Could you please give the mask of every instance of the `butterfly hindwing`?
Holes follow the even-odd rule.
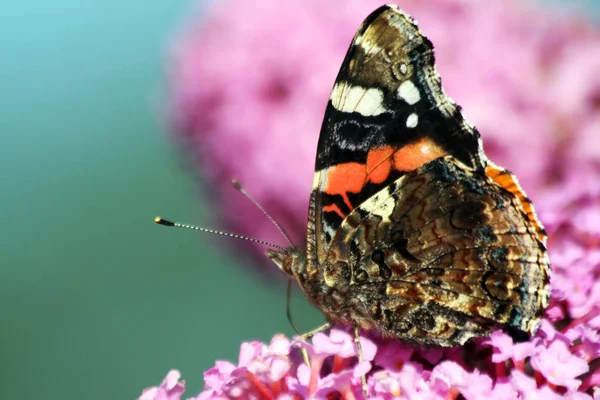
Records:
[[[522,215],[515,196],[498,185],[490,185],[486,176],[475,173],[451,156],[435,160],[398,179],[352,211],[334,234],[324,265],[334,265],[323,270],[324,280],[347,288],[365,311],[341,317],[370,329],[375,329],[405,340],[445,346],[457,344],[496,328],[505,327],[516,333],[528,333],[535,329],[547,300],[548,262],[545,250],[532,223]],[[345,283],[343,276],[351,277]]]

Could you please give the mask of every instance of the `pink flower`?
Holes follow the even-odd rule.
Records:
[[[397,370],[398,371],[402,369],[406,363],[410,360],[413,353],[414,353],[414,349],[408,346],[406,346],[396,341],[392,341],[384,346],[381,350],[377,352],[375,359],[375,363],[391,371]]]
[[[433,392],[425,377],[431,373],[428,372],[424,373],[417,363],[407,363],[402,367],[401,372],[383,370],[375,372],[371,378],[369,383],[372,388],[372,394],[378,399],[391,399],[401,397],[412,399],[434,399],[437,395]]]
[[[311,361],[310,365],[310,369],[302,367],[299,371],[301,375],[302,381],[308,385],[307,390],[309,394],[314,394],[317,387],[326,388],[330,387],[333,382],[337,382],[341,384],[342,380],[350,378],[354,374],[354,370],[346,371],[347,374],[338,376],[339,373],[349,366],[349,360],[353,357],[357,356],[356,346],[353,336],[343,330],[333,329],[328,334],[318,333],[312,338],[312,345],[298,342],[298,346],[305,348]],[[376,352],[376,345],[370,340],[361,336],[360,341],[363,352],[363,360],[366,362],[373,360]],[[329,377],[328,381],[323,381],[321,377],[321,371],[326,360],[332,356],[334,354],[332,369],[333,377]],[[362,364],[361,368],[365,368],[367,364]],[[345,391],[351,390],[347,387]],[[350,381],[343,381],[347,383]]]
[[[342,357],[349,357],[354,356],[356,352],[352,336],[346,332],[338,330],[332,330],[329,335],[322,333],[317,333],[312,340],[313,346],[309,347],[309,351],[313,357],[334,353],[339,355]]]
[[[532,355],[538,341],[534,340],[515,344],[510,336],[501,331],[497,331],[492,334],[489,340],[485,341],[484,344],[487,344],[494,348],[494,353],[492,356],[492,362],[499,363],[511,359],[519,362]]]
[[[558,400],[564,398],[545,385],[540,388],[538,386],[533,378],[517,370],[511,374],[511,384],[524,400],[548,399],[549,400]]]
[[[212,390],[210,389],[219,391],[221,387],[226,376],[229,376],[233,371],[236,368],[234,364],[226,361],[216,361],[215,367],[210,369],[204,373],[205,389]]]
[[[514,350],[503,333],[495,332],[490,340],[469,343],[466,347],[447,350],[440,355],[438,349],[416,349],[397,341],[361,335],[365,361],[359,363],[352,337],[347,331],[333,328],[328,334],[321,333],[309,343],[298,341],[292,344],[280,335],[275,336],[269,345],[254,342],[242,344],[238,365],[220,361],[205,374],[205,390],[195,398],[201,400],[229,398],[242,399],[271,399],[282,398],[297,399],[311,397],[320,399],[329,396],[340,396],[345,399],[361,398],[361,376],[366,376],[369,395],[376,399],[390,399],[401,396],[410,399],[473,399],[488,398],[494,400],[552,398],[588,399],[599,382],[600,371],[594,367],[591,374],[583,381],[591,363],[599,361],[598,347],[600,343],[597,328],[582,324],[563,333],[555,330],[546,320],[537,335],[529,341],[524,351]],[[166,388],[170,390],[180,377],[171,373],[159,388],[147,389],[140,399],[171,399],[168,397],[147,397]],[[304,364],[298,348],[306,349],[310,357],[310,366]],[[427,359],[441,359],[433,365]],[[495,353],[488,352],[491,345]],[[182,388],[175,396],[181,396]]]
[[[600,335],[596,329],[592,329],[591,325],[577,325],[565,334],[574,342],[579,340],[580,344],[574,349],[573,353],[588,362],[597,358],[600,357]]]
[[[371,364],[367,361],[364,361],[357,364],[356,366],[337,373],[330,374],[321,380],[319,384],[319,388],[315,394],[315,397],[322,397],[326,396],[330,393],[340,393],[344,398],[352,396],[355,396],[355,394],[361,386],[361,377],[367,374],[371,368]]]
[[[430,378],[431,385],[435,392],[444,397],[450,396],[454,393],[459,393],[468,399],[474,399],[487,397],[491,394],[492,386],[492,380],[488,374],[480,374],[479,370],[474,370],[471,374],[460,365],[452,361],[443,361],[432,370]]]
[[[577,388],[581,382],[575,379],[589,370],[588,364],[582,359],[572,354],[568,346],[563,341],[555,341],[550,344],[548,348],[541,350],[531,358],[531,364],[534,369],[542,373],[545,378],[551,383],[558,386],[563,386],[572,390]]]
[[[181,375],[179,371],[175,370],[170,370],[160,386],[145,389],[139,399],[140,400],[179,400],[185,389],[185,382],[180,381]]]

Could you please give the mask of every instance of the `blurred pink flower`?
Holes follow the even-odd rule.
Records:
[[[554,341],[548,347],[536,354],[531,359],[531,364],[534,369],[542,373],[550,383],[559,386],[563,386],[572,390],[577,388],[581,382],[575,378],[588,372],[589,368],[585,360],[571,354],[567,345],[560,341]]]
[[[185,391],[185,382],[180,380],[181,376],[180,372],[176,370],[170,370],[160,386],[145,389],[139,399],[140,400],[178,400]]]
[[[487,343],[495,349],[491,359],[493,363],[499,363],[511,359],[517,362],[521,362],[532,355],[537,343],[537,341],[533,339],[529,341],[520,343],[514,343],[511,337],[499,331],[493,333]]]
[[[277,242],[282,239],[267,220],[245,199],[231,188],[230,181],[234,177],[287,228],[296,244],[304,243],[308,199],[312,178],[317,140],[328,95],[353,34],[366,15],[382,4],[379,0],[294,1],[262,0],[259,13],[254,2],[239,0],[212,2],[198,22],[193,20],[175,41],[169,61],[169,116],[177,138],[192,161],[191,168],[205,177],[216,190],[222,216],[232,230]],[[543,11],[533,2],[506,1],[482,2],[467,0],[404,0],[400,6],[417,19],[423,31],[435,44],[437,64],[447,92],[464,107],[467,117],[480,129],[486,150],[491,159],[516,173],[528,194],[536,201],[543,198],[546,186],[572,173],[573,163],[585,161],[595,170],[594,162],[600,164],[599,138],[600,120],[599,33],[585,20],[572,15]]]
[[[503,332],[450,349],[418,349],[370,335],[361,338],[366,360],[358,364],[352,336],[339,328],[314,337],[311,343],[291,342],[278,334],[269,345],[256,342],[242,344],[238,365],[221,361],[205,373],[205,389],[195,399],[292,399],[338,395],[350,399],[361,396],[360,376],[366,372],[370,395],[375,399],[389,399],[400,396],[410,399],[471,399],[600,398],[600,135],[600,82],[599,67],[600,35],[586,19],[539,9],[535,3],[512,1],[485,2],[466,0],[405,0],[400,6],[419,20],[421,28],[436,46],[436,59],[447,92],[464,107],[466,115],[480,129],[489,158],[514,171],[535,203],[549,234],[548,248],[553,267],[551,304],[536,335],[528,342],[516,344]],[[233,176],[287,228],[298,245],[303,242],[317,138],[328,94],[353,33],[367,14],[382,3],[374,0],[345,0],[261,1],[260,13],[251,1],[231,0],[215,3],[207,10],[203,24],[191,23],[176,42],[170,60],[170,115],[176,136],[193,162],[192,168],[207,177],[221,199],[223,218],[237,231],[273,241],[282,240],[267,220],[231,188],[229,182]],[[179,399],[183,389],[178,373],[171,371],[161,386],[146,390],[140,399]],[[297,347],[304,346],[312,358],[310,367],[303,363]]]

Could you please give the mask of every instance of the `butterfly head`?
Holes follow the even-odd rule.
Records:
[[[282,250],[268,249],[265,254],[273,261],[282,272],[289,276],[297,279],[305,274],[306,270],[305,255],[301,249],[295,248],[287,248],[289,249]]]

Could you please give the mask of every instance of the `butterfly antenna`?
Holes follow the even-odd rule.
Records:
[[[293,243],[289,237],[282,228],[276,221],[255,199],[250,196],[236,179],[233,179],[232,182],[233,187],[237,190],[255,205],[273,224],[289,243],[291,247],[295,247]]]
[[[160,217],[155,217],[154,222],[160,225],[171,227],[183,228],[220,235],[234,238],[241,239],[260,244],[266,245],[270,247],[282,250],[288,250],[284,247],[269,242],[254,238],[236,234],[214,230],[197,226],[175,222],[164,219]]]

